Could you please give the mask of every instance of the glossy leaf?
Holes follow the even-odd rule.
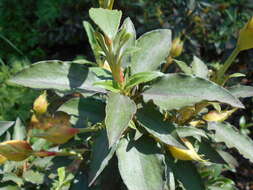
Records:
[[[227,89],[231,92],[230,93],[234,95],[235,97],[240,98],[252,97],[253,95],[253,87],[251,86],[239,85],[235,85],[237,86],[233,86]]]
[[[132,59],[131,68],[132,73],[135,74],[139,72],[152,71],[157,70],[163,60],[168,56],[171,45],[171,31],[166,29],[161,29],[159,30],[154,30],[150,32],[148,32],[144,34],[137,40],[136,45],[140,50],[133,54]]]
[[[77,124],[81,124],[80,125],[82,128],[85,123],[85,121],[88,121],[92,123],[93,124],[103,121],[105,117],[105,103],[97,99],[91,98],[75,98],[71,99],[62,105],[58,108],[58,111],[62,111],[67,113],[77,118],[78,119]]]
[[[92,150],[92,157],[90,166],[89,179],[89,186],[91,186],[97,178],[102,172],[109,162],[116,150],[117,144],[114,144],[110,149],[106,131],[101,131],[99,135],[95,140]]]
[[[173,59],[173,60],[185,74],[190,75],[192,74],[192,68],[188,66],[185,62]]]
[[[167,122],[163,121],[163,116],[159,111],[155,110],[153,106],[151,105],[147,105],[140,109],[138,110],[136,115],[138,123],[143,127],[154,137],[160,141],[168,145],[170,145],[185,149],[185,147],[178,142],[175,137],[171,134],[175,127],[172,123]]]
[[[14,126],[12,125],[16,122],[12,121],[0,121],[0,136],[1,136],[12,126]]]
[[[16,75],[16,76],[9,80],[10,83],[15,84],[21,85],[32,88],[39,89],[52,89],[57,90],[63,92],[71,92],[76,91],[85,93],[86,92],[105,92],[105,90],[97,87],[93,87],[93,83],[100,81],[99,77],[98,77],[86,66],[69,62],[65,62],[54,60],[50,61],[44,61],[36,63],[25,69]]]
[[[117,10],[111,10],[100,8],[91,8],[89,11],[90,18],[95,22],[104,33],[106,35],[111,39],[113,39],[115,36],[117,32],[119,27],[122,14],[122,12]]]
[[[126,55],[123,57],[122,61],[122,65],[123,67],[127,67],[130,63],[131,65],[131,55],[134,51],[133,50],[135,46],[136,38],[136,31],[133,23],[129,17],[125,19],[122,25],[121,29],[125,29],[127,33],[131,34],[131,36],[130,38],[123,47],[122,50],[124,50]]]
[[[143,97],[146,102],[151,100],[162,109],[167,110],[179,109],[186,106],[191,106],[202,101],[217,101],[223,103],[229,104],[235,107],[243,108],[244,107],[240,101],[232,95],[229,91],[218,85],[210,81],[197,77],[180,74],[166,74],[158,81],[151,86],[151,88],[143,92]]]
[[[195,56],[193,57],[192,68],[192,73],[197,76],[203,78],[208,78],[208,69],[205,63],[197,57]]]
[[[17,118],[17,119],[14,126],[13,134],[12,139],[15,140],[24,140],[26,137],[26,128],[22,123],[20,119],[21,118]]]
[[[198,136],[202,137],[207,138],[207,137],[204,131],[195,127],[185,126],[187,127],[180,127],[176,128],[175,132],[176,131],[178,135],[178,136],[183,138],[185,137],[194,136]]]
[[[205,190],[202,179],[201,179],[200,175],[197,170],[193,163],[190,161],[182,161],[178,160],[176,163],[170,155],[168,155],[166,161],[167,164],[172,170],[176,179],[180,181],[185,189],[188,190]]]
[[[103,88],[112,92],[120,92],[120,89],[118,88],[116,83],[114,82],[116,81],[110,80],[105,80],[107,81],[96,82],[95,81],[94,86],[97,86]]]
[[[227,163],[225,161],[216,149],[211,146],[211,142],[210,142],[203,140],[199,143],[199,146],[198,153],[202,155],[204,155],[204,159],[208,160],[210,162],[222,164],[223,164]]]
[[[110,147],[118,141],[122,134],[126,129],[128,127],[129,123],[131,120],[136,111],[136,106],[134,102],[129,97],[122,95],[118,93],[110,93],[108,97],[106,108],[106,115],[105,122],[109,143],[109,147]]]
[[[159,150],[155,142],[150,139],[146,138],[142,138],[136,142],[123,138],[120,142],[119,146],[116,152],[118,159],[118,165],[121,177],[129,190],[163,190],[164,183],[163,178],[164,170],[161,159],[159,156]]]
[[[125,89],[129,89],[139,84],[151,81],[159,77],[163,76],[163,73],[155,71],[151,71],[153,72],[142,72],[132,75],[129,79],[125,87]]]
[[[253,162],[253,142],[248,136],[241,134],[240,133],[236,128],[231,125],[227,123],[217,123],[213,122],[208,124],[208,129],[210,130],[214,130],[215,132],[213,138],[218,142],[224,142],[228,148],[236,148],[240,154],[241,154],[246,158]]]
[[[100,49],[99,45],[94,34],[95,31],[89,22],[85,21],[84,20],[83,25],[84,27],[87,35],[88,37],[89,43],[93,52],[94,55],[96,59],[97,62],[99,60],[97,60],[98,58],[98,52]]]

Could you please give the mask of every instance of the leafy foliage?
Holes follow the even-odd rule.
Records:
[[[218,70],[213,69],[209,73],[208,66],[201,59],[195,56],[190,66],[180,60],[175,62],[185,74],[177,73],[165,73],[173,62],[171,30],[167,29],[156,29],[144,34],[136,40],[136,31],[130,18],[125,19],[120,27],[122,12],[117,10],[112,10],[113,0],[99,1],[103,8],[91,8],[89,14],[92,21],[96,24],[97,28],[85,21],[84,25],[95,61],[84,60],[65,61],[53,60],[38,62],[27,67],[7,81],[11,85],[20,85],[36,89],[44,89],[54,93],[54,101],[50,100],[50,95],[41,96],[36,99],[33,108],[31,118],[26,128],[19,118],[14,122],[2,121],[0,150],[1,162],[6,162],[2,165],[0,174],[5,187],[15,184],[13,187],[32,189],[32,188],[57,190],[64,189],[101,189],[108,188],[108,180],[113,180],[111,184],[115,189],[144,190],[183,189],[191,190],[214,189],[219,187],[216,182],[207,183],[200,174],[201,168],[207,165],[221,164],[234,167],[237,163],[232,156],[219,150],[220,142],[224,142],[229,148],[234,147],[244,156],[252,161],[251,152],[253,145],[253,141],[224,122],[235,110],[245,107],[238,98],[242,96],[242,91],[247,91],[247,97],[252,95],[248,87],[232,89],[226,89],[230,77],[226,75],[221,75],[221,71],[225,74],[239,52],[233,53]],[[202,5],[194,1],[186,8],[191,19],[196,5]],[[226,182],[224,178],[221,187],[234,188],[233,183]],[[55,5],[55,13],[60,9],[53,2],[48,2],[44,5]],[[42,113],[37,107],[45,108]],[[188,37],[184,31],[184,38]],[[18,157],[20,162],[15,162]]]

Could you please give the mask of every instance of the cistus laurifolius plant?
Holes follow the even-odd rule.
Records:
[[[78,178],[84,189],[102,188],[108,179],[111,183],[120,183],[117,189],[142,190],[172,190],[178,188],[190,190],[200,190],[223,187],[216,184],[206,186],[198,171],[199,166],[215,163],[224,164],[233,164],[231,155],[222,148],[224,144],[229,148],[234,148],[247,159],[253,162],[253,142],[249,137],[242,135],[234,126],[224,121],[238,109],[245,108],[239,99],[253,96],[253,87],[240,85],[228,87],[226,81],[241,74],[226,75],[226,72],[238,53],[244,49],[244,42],[247,49],[253,47],[253,39],[248,37],[253,33],[251,20],[240,33],[238,44],[235,51],[222,66],[219,70],[210,71],[205,63],[195,56],[190,66],[182,61],[176,60],[171,56],[172,61],[178,65],[183,73],[165,73],[166,58],[170,57],[170,51],[172,44],[171,33],[170,29],[159,29],[148,32],[137,38],[134,26],[130,18],[122,19],[122,11],[112,9],[111,3],[105,3],[103,8],[90,8],[89,14],[93,23],[83,22],[95,58],[95,62],[84,60],[66,61],[52,60],[38,62],[25,69],[12,78],[9,83],[36,89],[41,89],[54,91],[61,101],[52,101],[48,104],[44,93],[37,101],[31,121],[32,125],[28,129],[29,143],[33,143],[42,137],[60,149],[67,149],[69,142],[79,142],[70,146],[72,151],[63,153],[59,152],[52,154],[46,150],[31,154],[33,156],[76,155],[82,164],[75,165],[76,170],[82,170],[82,179]],[[118,169],[121,180],[116,177]],[[112,172],[105,171],[108,166]],[[38,106],[39,99],[42,104]],[[83,148],[81,155],[79,150]]]

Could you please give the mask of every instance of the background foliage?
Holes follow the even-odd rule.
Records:
[[[31,105],[38,93],[32,90],[20,87],[12,87],[5,83],[8,78],[33,62],[46,59],[51,59],[70,60],[80,56],[87,55],[92,58],[88,41],[83,28],[82,21],[88,19],[88,9],[91,7],[98,7],[97,1],[93,0],[42,0],[38,1],[28,0],[0,0],[0,56],[1,60],[0,73],[0,120],[14,120],[19,116],[24,122],[29,118]],[[172,29],[174,37],[181,35],[185,42],[182,59],[190,63],[192,58],[188,56],[194,54],[202,58],[211,65],[216,66],[223,60],[234,47],[236,42],[235,37],[238,31],[248,19],[252,16],[253,4],[252,0],[208,0],[173,0],[169,1],[165,0],[154,1],[146,0],[123,0],[116,1],[115,7],[122,10],[126,15],[122,15],[131,17],[136,26],[138,36],[143,33],[152,29],[161,28],[168,28]],[[253,55],[251,50],[240,54],[238,61],[241,64],[238,66],[234,65],[232,70],[244,73],[248,76],[241,83],[252,85],[252,81]],[[247,109],[239,113],[232,119],[234,123],[247,133],[251,133],[250,128],[244,127],[252,121],[252,99],[246,99],[244,103]],[[218,167],[207,171],[203,168],[203,175],[208,176],[211,172],[209,183],[215,182],[218,173],[224,170]],[[62,176],[61,179],[55,179],[54,187],[60,186],[63,181],[71,180],[71,174],[64,174],[65,169],[58,169],[59,176]],[[244,163],[243,170],[248,174],[246,182],[249,186],[252,179],[248,176],[252,171],[244,168],[249,167],[249,163],[245,164],[245,160],[238,156],[240,161]],[[246,188],[241,184],[243,175],[236,176],[230,172],[224,174],[237,180],[237,187]]]

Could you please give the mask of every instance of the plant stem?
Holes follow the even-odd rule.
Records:
[[[239,53],[240,51],[238,47],[236,47],[233,51],[232,53],[225,62],[223,66],[219,70],[217,74],[216,82],[221,85],[224,83],[224,75],[235,59]]]
[[[95,132],[98,131],[102,128],[96,126],[92,126],[87,128],[81,128],[77,130],[79,130],[79,134],[80,133]]]

